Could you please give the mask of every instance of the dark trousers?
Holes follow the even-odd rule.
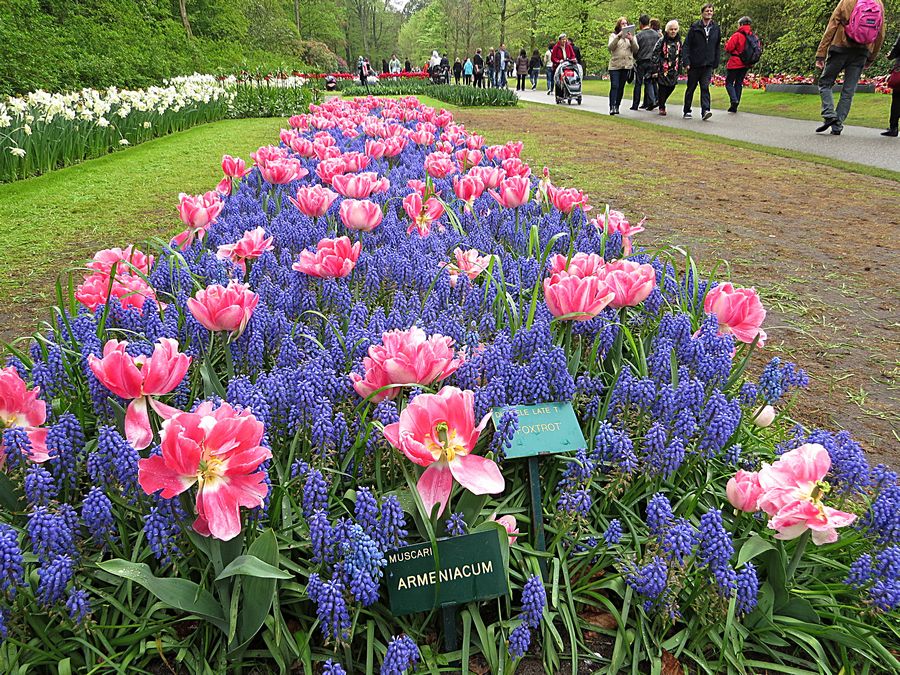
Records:
[[[896,88],[892,90],[892,100],[890,112],[890,121],[889,125],[890,129],[898,129],[898,123],[900,123],[900,88]]]
[[[611,108],[618,108],[621,104],[623,98],[625,86],[629,69],[617,69],[609,71],[610,77],[610,83],[609,104]]]
[[[458,85],[460,84],[461,76],[461,74],[454,73],[454,76],[455,84]]]
[[[711,109],[710,93],[710,83],[713,72],[713,67],[709,66],[691,66],[688,72],[687,88],[685,93],[684,104],[684,113],[691,113],[693,97],[696,89],[699,83],[701,93],[700,94],[701,111],[704,112]]]
[[[554,88],[553,82],[554,74],[554,70],[553,66],[547,66],[546,68],[547,90],[550,91]]]
[[[521,74],[517,73],[517,85],[516,89],[523,91],[525,90],[526,82],[528,75],[526,74]]]
[[[658,85],[658,92],[657,104],[661,110],[665,110],[667,101],[675,89],[676,85],[668,85],[660,83]]]
[[[852,49],[830,47],[824,67],[818,81],[819,92],[822,104],[822,115],[824,119],[836,119],[837,121],[831,128],[836,131],[842,131],[844,121],[848,116],[856,89],[867,60],[868,52],[865,47]],[[835,108],[833,96],[833,88],[837,77],[843,70],[844,80],[839,101]]]
[[[725,86],[727,92],[733,105],[740,103],[742,92],[744,79],[749,69],[750,68],[741,68],[739,69],[728,69],[727,72]]]
[[[636,108],[642,105],[641,101],[642,87],[644,96],[643,103],[643,107],[650,109],[656,106],[656,82],[651,76],[653,71],[651,61],[636,63],[635,72],[632,107]]]
[[[484,73],[475,73],[474,76],[473,86],[476,88],[484,88]]]
[[[540,70],[539,68],[531,69],[529,74],[532,86],[532,89],[536,89],[539,78],[539,74]]]

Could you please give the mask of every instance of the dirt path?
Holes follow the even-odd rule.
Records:
[[[460,111],[457,118],[493,142],[522,138],[526,143],[523,155],[534,167],[550,166],[554,183],[586,189],[599,209],[607,202],[637,219],[648,215],[644,243],[677,243],[701,259],[706,270],[720,257],[729,260],[733,281],[759,289],[769,313],[765,325],[770,339],[758,367],[771,355],[796,362],[811,373],[811,389],[801,395],[793,415],[807,424],[849,430],[878,460],[900,465],[900,290],[895,271],[900,268],[900,184],[804,162],[651,130],[639,130],[590,113],[551,114],[553,109],[531,106],[515,111]]]

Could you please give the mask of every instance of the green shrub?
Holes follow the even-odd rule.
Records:
[[[229,111],[229,117],[237,118],[284,117],[305,112],[312,99],[311,89],[304,87],[284,86],[274,82],[253,80],[237,84],[233,87],[236,94]]]
[[[356,84],[341,86],[341,92],[348,96],[362,96],[370,94],[381,96],[429,96],[450,104],[465,107],[493,106],[516,106],[518,99],[514,92],[507,89],[477,89],[472,87],[453,85],[436,85],[424,80],[396,80],[394,81],[383,81],[367,88]]]

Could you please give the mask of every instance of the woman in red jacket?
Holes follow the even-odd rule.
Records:
[[[752,35],[752,22],[749,16],[740,17],[738,30],[729,39],[725,45],[725,52],[731,55],[726,65],[727,71],[725,88],[729,95],[731,103],[728,113],[736,113],[740,103],[744,79],[750,67],[758,61],[759,55],[755,55],[756,61],[748,63],[743,60],[748,41],[748,36]],[[758,47],[758,38],[754,35],[753,39],[755,39]]]

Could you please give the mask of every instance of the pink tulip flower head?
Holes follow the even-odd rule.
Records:
[[[753,414],[752,421],[754,425],[762,428],[769,427],[776,417],[776,412],[773,406],[769,405],[764,405]]]
[[[307,251],[301,252],[299,261],[293,265],[292,269],[311,276],[327,278],[340,278],[349,275],[355,266],[361,250],[361,242],[352,243],[349,238],[345,236],[332,239],[325,238],[319,241],[315,252]]]
[[[98,251],[86,266],[94,271],[108,276],[112,274],[112,269],[115,265],[117,275],[142,273],[149,276],[154,260],[154,256],[145,254],[131,245],[123,249],[117,247]]]
[[[180,248],[184,249],[191,245],[195,238],[202,240],[208,227],[215,221],[224,206],[219,194],[213,190],[202,195],[194,196],[183,193],[179,194],[179,203],[178,210],[182,221],[188,229],[176,236],[173,240]]]
[[[90,354],[88,358],[89,367],[99,382],[117,396],[130,401],[125,414],[125,436],[137,451],[148,447],[153,439],[147,407],[151,397],[163,395],[171,392],[182,382],[191,362],[190,357],[178,351],[178,342],[170,338],[160,338],[151,356],[132,356],[126,351],[127,343],[112,339],[105,344],[102,359]]]
[[[204,402],[192,413],[178,412],[164,422],[161,431],[161,454],[138,460],[138,481],[146,494],[158,494],[165,499],[172,499],[197,484],[195,532],[224,541],[231,540],[241,532],[241,508],[261,507],[268,492],[265,471],[259,466],[272,457],[271,451],[260,445],[265,427],[248,411],[238,412],[225,402],[214,410],[212,402]]]
[[[530,181],[528,177],[512,175],[508,175],[499,185],[497,190],[490,190],[489,192],[499,204],[505,208],[517,208],[528,202],[530,195]]]
[[[488,459],[473,454],[476,443],[490,416],[486,415],[476,427],[474,416],[474,393],[447,386],[437,394],[420,394],[401,412],[399,422],[385,426],[383,432],[389,443],[399,450],[411,461],[426,468],[417,483],[417,489],[427,513],[431,514],[435,505],[439,514],[445,510],[450,497],[454,479],[474,494],[497,494],[505,489],[505,481],[496,463]]]
[[[421,237],[426,237],[430,232],[432,224],[444,214],[444,208],[441,202],[435,197],[429,197],[425,202],[418,192],[412,192],[403,199],[403,207],[411,222],[407,230],[408,235],[416,230]]]
[[[759,335],[758,346],[763,347],[768,335],[760,328],[767,315],[755,288],[735,288],[731,283],[727,282],[718,285],[707,293],[704,303],[704,309],[707,314],[715,314],[718,319],[720,332],[733,334],[739,342],[751,343]]]
[[[388,178],[379,178],[373,171],[360,174],[351,174],[337,175],[332,178],[332,185],[338,193],[346,197],[354,199],[367,199],[373,194],[384,192],[389,188],[390,184]]]
[[[148,299],[156,300],[155,292],[140,276],[129,274],[117,274],[110,284],[110,275],[98,272],[87,276],[84,280],[75,290],[75,299],[93,312],[98,307],[107,303],[108,297],[116,298],[123,308],[132,308],[142,313],[144,303]]]
[[[482,181],[486,189],[492,189],[497,188],[506,176],[505,172],[501,168],[490,166],[476,166],[469,170],[467,174],[469,176],[475,177]]]
[[[240,179],[249,173],[251,169],[247,167],[245,161],[240,158],[236,158],[229,155],[224,155],[222,159],[222,168],[226,177]]]
[[[632,227],[623,212],[609,209],[608,214],[602,214],[597,218],[590,221],[600,230],[610,236],[616,233],[620,234],[622,238],[624,256],[632,254],[632,237],[637,234],[644,231],[643,225],[647,218],[643,219],[636,225]]]
[[[601,277],[608,288],[616,295],[610,305],[617,310],[629,306],[636,306],[645,300],[656,286],[656,273],[651,264],[641,264],[628,260],[619,260],[607,264],[604,273]]]
[[[459,165],[460,171],[464,172],[471,168],[480,164],[483,158],[483,154],[479,150],[471,149],[460,149],[454,154]]]
[[[502,161],[501,165],[503,169],[508,177],[514,176],[524,178],[531,176],[531,168],[518,157],[511,157]]]
[[[343,159],[340,157],[329,159],[321,160],[316,168],[316,173],[322,182],[330,185],[334,176],[343,174],[348,171]]]
[[[566,272],[570,275],[582,278],[593,276],[597,276],[602,278],[605,273],[605,261],[600,255],[593,253],[576,252],[569,261],[566,256],[561,254],[554,255],[550,260],[550,268],[549,270],[551,275],[561,272]]]
[[[520,533],[515,516],[511,515],[506,515],[498,517],[491,515],[489,520],[496,522],[503,526],[507,533],[509,538],[509,544],[511,545],[515,543]]]
[[[341,204],[339,211],[340,217],[344,225],[350,230],[359,231],[370,232],[376,228],[382,221],[383,217],[383,213],[379,205],[369,200],[344,199]]]
[[[230,339],[235,339],[243,333],[259,301],[259,296],[246,285],[231,281],[227,287],[212,285],[197,292],[195,296],[187,301],[188,309],[199,323],[212,332],[230,332]]]
[[[315,218],[321,217],[327,212],[331,205],[338,196],[338,194],[331,190],[320,185],[306,186],[298,188],[296,199],[289,197],[290,202],[302,213],[310,217]]]
[[[452,174],[457,170],[452,158],[448,153],[439,151],[431,154],[425,158],[424,167],[426,171],[431,177],[436,179],[445,178]]]
[[[455,288],[459,274],[465,275],[470,281],[474,281],[479,275],[487,269],[491,262],[493,256],[489,255],[485,256],[480,255],[478,249],[471,249],[464,251],[458,247],[454,249],[455,263],[442,263],[442,267],[448,270],[450,274],[450,285]]]
[[[615,298],[615,293],[610,290],[599,277],[591,276],[581,278],[565,272],[560,272],[544,279],[543,284],[546,305],[554,317],[564,320],[586,321],[595,317]]]
[[[292,151],[304,158],[310,158],[314,156],[316,147],[313,142],[306,138],[294,135],[291,139],[290,146]]]
[[[374,159],[379,159],[383,157],[385,152],[385,145],[382,141],[372,140],[365,140],[365,154]]]
[[[453,189],[457,197],[465,203],[464,210],[471,212],[475,199],[481,197],[486,187],[481,179],[476,176],[470,175],[464,175],[462,178],[454,177]]]
[[[394,399],[400,391],[399,386],[378,391],[391,385],[429,385],[441,381],[455,372],[463,362],[462,358],[457,358],[453,345],[453,339],[439,334],[427,336],[423,330],[414,326],[407,330],[396,330],[385,332],[382,336],[382,344],[369,346],[368,356],[363,359],[364,377],[352,372],[350,376],[355,391],[363,398],[369,398],[376,403],[388,398]]]
[[[726,486],[726,495],[729,501],[735,508],[745,512],[756,512],[759,507],[759,498],[762,492],[757,473],[738,470],[736,474],[729,480]]]
[[[435,143],[435,138],[433,133],[426,130],[417,130],[409,134],[409,139],[415,144],[419,146],[428,146]]]
[[[357,172],[366,168],[371,160],[372,159],[363,153],[355,152],[342,153],[341,157],[348,172]]]
[[[230,260],[244,272],[246,272],[246,262],[257,259],[264,253],[273,249],[273,237],[266,237],[264,228],[258,227],[253,230],[247,231],[236,243],[220,245],[217,251],[217,258]]]
[[[268,160],[265,164],[259,164],[259,169],[264,180],[271,184],[287,184],[304,177],[309,173],[299,160],[289,158]]]
[[[405,138],[397,137],[384,138],[384,157],[391,158],[395,157],[401,153],[405,148],[407,144],[407,140]]]
[[[0,369],[0,468],[6,462],[6,451],[3,440],[3,431],[15,427],[23,428],[30,443],[30,453],[27,458],[36,463],[46,462],[49,458],[46,442],[48,430],[40,427],[46,422],[46,403],[38,397],[40,387],[29,389],[13,366]]]
[[[216,185],[215,192],[216,192],[224,197],[226,196],[230,196],[232,191],[233,185],[233,179],[226,176]]]
[[[591,210],[588,204],[587,196],[581,191],[574,188],[558,188],[552,185],[547,185],[547,192],[550,203],[558,210],[564,214],[569,215],[577,208],[581,208],[585,211]]]

